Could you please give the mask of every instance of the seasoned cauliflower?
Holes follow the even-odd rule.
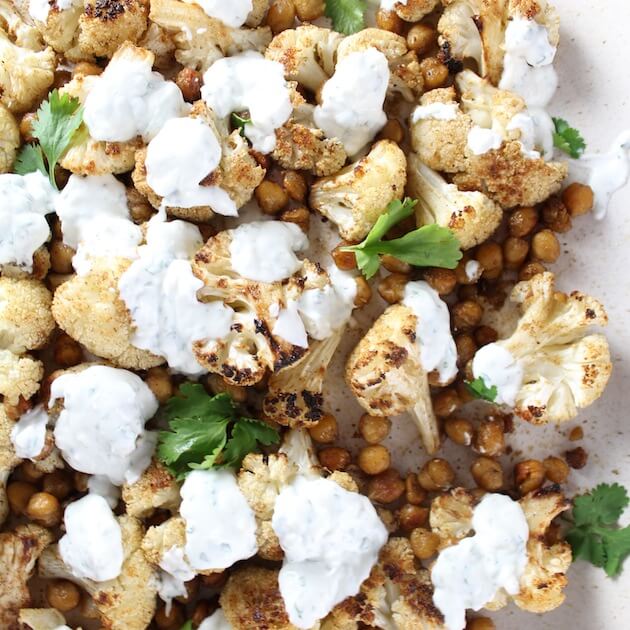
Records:
[[[60,612],[53,608],[24,608],[19,611],[19,622],[31,630],[57,630],[61,627],[66,626],[66,621],[64,617]]]
[[[4,105],[0,103],[0,174],[4,173],[8,173],[12,171],[14,161],[18,150],[20,146],[20,138],[19,129],[16,121],[12,114]]]
[[[44,47],[39,31],[31,21],[26,21],[23,16],[28,14],[28,7],[25,0],[0,0],[0,26],[9,36],[11,40],[20,47],[36,51],[41,51]]]
[[[457,186],[448,183],[437,173],[428,167],[414,154],[409,154],[408,159],[408,192],[413,198],[418,200],[416,207],[416,215],[418,226],[436,224],[450,229],[459,241],[463,250],[469,249],[487,240],[500,225],[504,212],[498,205],[481,192],[471,192],[459,191]]]
[[[186,542],[186,526],[184,520],[179,516],[173,516],[160,524],[160,525],[149,527],[143,539],[141,546],[143,552],[148,561],[156,566],[159,565],[165,553],[170,549],[174,547],[184,548]]]
[[[9,507],[6,494],[6,487],[8,479],[11,473],[21,460],[16,456],[11,439],[11,433],[14,423],[8,416],[4,405],[0,405],[0,526],[4,522],[9,512]]]
[[[126,506],[127,515],[137,518],[146,518],[152,515],[156,509],[166,509],[172,512],[176,511],[181,501],[178,484],[173,476],[159,461],[154,460],[137,481],[132,484],[125,484],[122,488],[122,498]]]
[[[395,142],[383,140],[376,143],[366,157],[350,165],[335,175],[317,180],[311,188],[310,205],[337,225],[340,234],[345,240],[357,242],[363,240],[380,216],[387,211],[388,204],[397,199],[402,199],[407,177],[406,171],[407,165],[405,154]]]
[[[13,405],[17,404],[21,396],[27,401],[37,392],[44,373],[43,363],[28,355],[20,356],[8,350],[0,350],[0,395],[4,396],[4,402]]]

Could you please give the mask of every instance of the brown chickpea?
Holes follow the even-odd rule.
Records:
[[[33,485],[29,483],[18,481],[9,483],[6,490],[8,502],[11,510],[15,515],[23,515],[30,499],[37,491],[37,488]]]
[[[228,571],[221,571],[207,575],[202,575],[200,576],[202,584],[208,588],[219,589],[224,585],[227,580],[229,576]]]
[[[326,413],[321,418],[317,424],[309,428],[309,432],[311,437],[315,442],[323,444],[329,444],[335,441],[338,436],[338,426],[337,421],[334,415]]]
[[[508,237],[503,245],[503,255],[506,269],[517,270],[524,262],[529,252],[530,247],[529,242],[524,239],[515,237]]]
[[[534,261],[526,264],[520,269],[519,274],[519,281],[527,281],[531,280],[534,276],[545,272],[546,269],[542,263]]]
[[[498,338],[498,332],[493,328],[489,326],[483,325],[476,329],[474,335],[476,343],[480,347],[496,342]]]
[[[475,341],[471,335],[467,333],[463,333],[455,336],[455,341],[458,357],[457,364],[461,367],[466,365],[474,357],[477,347]]]
[[[79,605],[81,598],[81,594],[79,588],[73,583],[67,580],[60,579],[49,582],[46,587],[46,599],[49,605],[54,608],[63,613],[67,612],[75,608]]]
[[[465,330],[477,326],[480,322],[483,315],[483,309],[479,303],[473,300],[468,300],[456,303],[451,309],[451,313],[453,318],[453,323],[456,330]]]
[[[31,482],[37,482],[43,477],[44,473],[36,468],[34,463],[30,461],[23,462],[19,468],[21,475],[26,481]]]
[[[420,63],[420,67],[424,80],[424,87],[427,91],[441,87],[445,84],[449,76],[448,68],[436,57],[429,57],[424,59]]]
[[[405,494],[407,502],[413,505],[419,505],[425,501],[428,493],[421,487],[417,475],[413,473],[409,473],[405,480]]]
[[[545,474],[548,480],[554,483],[560,484],[565,483],[570,473],[570,469],[566,461],[558,457],[549,456],[542,462],[545,470]]]
[[[386,417],[374,416],[366,413],[362,415],[359,421],[359,431],[363,439],[370,444],[377,444],[383,441],[388,436],[391,429],[391,421]]]
[[[539,460],[529,459],[516,464],[514,470],[515,483],[521,495],[524,495],[541,487],[545,478],[545,470],[543,464]]]
[[[356,255],[351,251],[343,251],[343,247],[348,247],[349,243],[343,241],[333,249],[331,253],[333,260],[338,268],[347,271],[357,269]]]
[[[473,619],[469,620],[466,626],[466,630],[495,630],[495,625],[493,621],[489,618],[485,617],[478,617]]]
[[[544,205],[542,213],[542,218],[545,225],[555,232],[562,233],[568,232],[572,226],[571,215],[566,207],[559,197],[551,197]]]
[[[293,0],[298,17],[302,22],[309,21],[313,21],[323,16],[325,8],[323,0]]]
[[[176,602],[172,602],[170,611],[167,613],[165,605],[159,607],[154,616],[154,621],[157,627],[161,630],[179,630],[185,621],[183,607]]]
[[[412,268],[410,264],[400,260],[388,254],[386,254],[381,257],[381,263],[384,268],[391,273],[404,274],[408,274],[411,272]]]
[[[73,474],[73,484],[75,489],[80,492],[87,492],[88,488],[89,475],[79,472],[74,471]]]
[[[61,501],[67,497],[74,489],[73,481],[69,472],[60,470],[57,470],[49,474],[45,475],[42,486],[44,491],[52,495]]]
[[[54,343],[53,350],[53,358],[56,364],[63,368],[67,368],[75,366],[79,364],[83,361],[83,351],[80,345],[73,339],[65,333],[61,333]]]
[[[86,593],[83,593],[80,601],[79,608],[79,612],[81,616],[89,619],[100,619],[101,616],[99,611],[94,600],[91,596]]]
[[[389,119],[378,135],[378,140],[389,140],[394,142],[397,144],[401,144],[404,139],[405,135],[404,129],[398,120],[394,119]]]
[[[321,465],[331,471],[342,471],[346,469],[351,462],[351,455],[346,449],[338,447],[329,447],[319,451],[318,455]]]
[[[474,432],[474,426],[468,419],[462,418],[448,418],[444,424],[444,428],[447,435],[452,441],[459,445],[467,446],[471,445]]]
[[[266,22],[274,35],[286,30],[293,28],[296,16],[296,12],[293,0],[275,0],[269,8],[267,15]]]
[[[50,245],[50,255],[51,267],[54,272],[64,274],[68,274],[73,272],[72,260],[75,253],[75,250],[65,244],[60,240],[53,240]]]
[[[392,32],[401,35],[404,29],[405,22],[393,11],[389,11],[381,9],[376,13],[376,24],[378,28]]]
[[[426,24],[419,23],[412,26],[407,33],[407,44],[410,50],[412,50],[421,55],[428,52],[437,40],[437,34],[435,30]]]
[[[147,385],[161,404],[165,404],[174,394],[174,389],[170,373],[166,368],[162,367],[149,368],[145,381]]]
[[[434,411],[438,417],[445,418],[451,415],[463,404],[457,392],[454,388],[447,388],[436,394],[432,399]]]
[[[562,194],[562,200],[573,218],[574,217],[586,214],[592,210],[594,203],[594,195],[593,191],[589,186],[579,183],[573,183],[566,188]]]
[[[303,232],[308,233],[310,225],[311,214],[307,208],[303,206],[294,208],[283,211],[280,215],[280,219],[284,222],[293,223],[299,226]]]
[[[439,536],[433,532],[424,528],[416,528],[411,533],[409,538],[411,546],[415,556],[421,560],[426,560],[432,557],[437,553],[440,542]]]
[[[405,504],[398,512],[398,522],[401,529],[406,532],[409,532],[428,523],[430,509],[411,504]]]
[[[356,308],[362,308],[371,301],[372,295],[372,290],[366,279],[362,276],[356,276],[355,281],[357,288],[356,294],[354,300],[354,304]]]
[[[560,257],[561,251],[561,246],[554,232],[548,229],[545,229],[535,234],[532,240],[532,254],[534,258],[545,263],[553,263]]]
[[[87,62],[78,62],[72,70],[72,74],[73,78],[80,75],[83,76],[97,76],[103,73],[103,68],[93,63]]]
[[[196,599],[199,591],[200,585],[200,580],[193,578],[192,580],[187,581],[184,585],[186,589],[186,595],[175,597],[176,601],[182,604],[187,604]]]
[[[191,616],[192,623],[194,628],[198,628],[205,619],[213,614],[217,607],[215,603],[207,600],[202,600],[196,604]]]
[[[505,446],[504,426],[502,421],[497,419],[485,419],[480,424],[474,436],[473,443],[473,449],[480,454],[495,457],[503,453]]]
[[[371,477],[368,483],[367,493],[369,498],[376,503],[387,504],[398,500],[405,493],[405,483],[401,478],[397,470],[393,469],[389,469],[381,474]]]
[[[191,68],[185,67],[176,75],[175,82],[180,89],[185,101],[192,103],[200,99],[201,97],[202,77],[201,73]]]
[[[388,276],[379,282],[377,289],[379,294],[384,300],[390,304],[398,303],[403,298],[405,286],[410,278],[407,275],[395,273]]]
[[[54,78],[53,82],[52,87],[57,89],[62,88],[66,84],[72,79],[72,73],[67,70],[61,70],[59,69],[54,71]]]
[[[137,223],[142,223],[148,221],[154,213],[155,211],[146,198],[135,188],[127,188],[127,203],[131,218]]]
[[[385,446],[378,444],[367,446],[361,449],[358,456],[358,465],[362,471],[369,475],[377,475],[384,472],[389,468],[391,461],[389,450]]]
[[[539,215],[537,209],[533,207],[522,207],[512,212],[508,221],[508,226],[510,235],[517,238],[523,238],[532,233],[538,222]]]
[[[261,209],[265,214],[274,215],[279,213],[289,202],[289,198],[285,190],[278,184],[269,180],[265,180],[255,189],[255,197]]]
[[[480,264],[477,270],[470,269],[471,274],[467,271],[468,265],[471,261],[470,255],[464,254],[454,271],[456,280],[457,283],[462,285],[461,290],[468,287],[477,289],[474,286],[479,280],[483,271]]]
[[[566,460],[571,468],[578,470],[584,468],[588,461],[588,454],[583,447],[579,447],[565,452],[565,456]]]
[[[482,277],[488,280],[495,280],[499,278],[503,270],[503,251],[500,245],[494,242],[486,242],[478,247],[476,253],[476,260],[480,263],[483,268],[483,272]]]
[[[458,282],[455,270],[437,268],[428,268],[424,270],[423,275],[424,280],[436,291],[441,295],[449,295],[455,288]]]
[[[425,463],[418,475],[419,483],[426,491],[434,491],[445,490],[451,487],[455,479],[455,472],[446,460],[439,458],[435,458]]]
[[[228,393],[235,402],[244,403],[247,399],[247,389],[244,387],[225,382],[221,376],[217,374],[210,374],[206,380],[206,389],[209,389],[212,394]]]
[[[306,197],[307,191],[307,184],[303,175],[296,171],[288,171],[284,173],[283,180],[283,186],[289,197],[293,200],[299,202],[303,202]]]
[[[504,482],[503,477],[503,471],[501,465],[498,461],[486,456],[481,456],[474,461],[471,467],[471,473],[474,480],[478,487],[489,492],[495,492],[502,488]]]
[[[37,492],[30,498],[25,511],[28,518],[45,527],[54,527],[60,523],[62,515],[61,506],[58,499],[50,493],[44,492]]]

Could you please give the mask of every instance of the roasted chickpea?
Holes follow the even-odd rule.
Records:
[[[37,492],[31,496],[25,511],[28,518],[37,523],[45,527],[54,527],[60,523],[62,515],[61,506],[58,499],[50,493],[44,492]]]
[[[61,333],[55,341],[53,348],[53,358],[56,364],[64,368],[68,368],[80,364],[83,360],[83,352],[80,344],[65,333]]]
[[[354,279],[357,287],[356,294],[354,300],[354,304],[356,308],[361,308],[370,302],[372,295],[372,291],[371,287],[367,281],[363,276],[358,276]]]
[[[474,432],[474,426],[470,420],[463,418],[448,418],[444,424],[444,428],[447,435],[451,440],[457,444],[467,446],[471,444]]]
[[[295,22],[296,12],[293,0],[275,0],[270,6],[268,11],[266,20],[267,24],[271,29],[274,35],[293,27]]]
[[[434,411],[438,417],[445,418],[453,414],[462,404],[462,402],[457,392],[454,388],[448,388],[442,390],[432,398]]]
[[[176,76],[175,82],[181,91],[185,101],[192,103],[200,99],[201,97],[202,76],[200,72],[188,67],[184,67]]]
[[[52,495],[61,501],[64,499],[73,491],[74,487],[72,478],[69,472],[60,470],[58,470],[44,476],[42,486],[44,491]]]
[[[24,461],[19,468],[19,471],[24,479],[29,482],[37,482],[43,477],[44,473],[36,468],[34,463],[30,461]]]
[[[449,74],[448,68],[436,57],[427,57],[420,62],[420,67],[424,80],[424,87],[427,91],[441,87],[445,84],[448,78]]]
[[[191,580],[187,581],[184,585],[186,589],[186,596],[179,596],[175,598],[178,603],[187,604],[194,600],[197,596],[199,591],[200,580],[195,578]]]
[[[384,445],[376,444],[362,448],[358,456],[358,464],[362,471],[369,475],[377,475],[384,472],[389,468],[391,460],[390,454],[388,450]]]
[[[54,608],[63,613],[67,612],[75,608],[79,605],[81,598],[81,594],[78,587],[73,583],[67,580],[60,579],[49,582],[46,587],[46,599],[49,605]]]
[[[316,442],[323,444],[329,444],[335,441],[338,435],[338,428],[337,421],[334,415],[326,413],[321,418],[317,424],[309,428],[309,432],[312,439]]]
[[[476,343],[480,347],[496,342],[498,338],[498,334],[496,330],[489,326],[483,325],[476,329],[474,335]]]
[[[57,69],[54,73],[53,87],[58,89],[63,87],[66,84],[72,79],[72,74],[70,71]]]
[[[471,335],[466,333],[455,336],[455,341],[458,357],[457,364],[461,367],[466,365],[474,357],[477,347],[475,341]]]
[[[496,419],[485,419],[480,424],[473,438],[473,448],[476,452],[493,457],[497,456],[503,453],[505,446],[504,428],[502,420]]]
[[[562,194],[562,200],[572,217],[584,215],[592,210],[594,203],[594,194],[592,189],[586,185],[578,183],[573,183],[566,188]]]
[[[558,457],[549,456],[542,462],[545,470],[545,474],[548,480],[554,483],[560,484],[565,483],[570,473],[570,469],[566,461]]]
[[[540,262],[534,261],[526,264],[520,269],[519,274],[519,281],[527,281],[531,280],[534,276],[545,272],[546,268]]]
[[[329,447],[319,451],[318,456],[321,465],[331,471],[342,471],[346,469],[351,462],[351,455],[346,449],[338,447]]]
[[[146,198],[135,188],[127,188],[126,194],[127,198],[127,206],[128,206],[131,218],[137,223],[143,223],[149,220],[155,211]]]
[[[165,404],[173,395],[174,389],[170,373],[166,368],[162,367],[149,368],[145,381],[147,385],[161,404]]]
[[[433,532],[424,528],[416,528],[411,533],[409,538],[411,546],[415,556],[421,560],[426,560],[432,557],[437,553],[440,542],[439,536]]]
[[[303,202],[306,197],[307,191],[307,184],[303,175],[296,171],[288,171],[284,173],[283,180],[283,186],[289,197],[293,200],[299,202]]]
[[[50,245],[50,254],[51,268],[55,273],[68,274],[73,272],[72,260],[75,253],[75,250],[65,244],[60,240],[53,240]]]
[[[6,490],[8,502],[11,510],[15,515],[20,515],[24,514],[27,506],[32,496],[37,492],[37,488],[30,483],[18,481],[14,481],[9,483]]]
[[[390,469],[378,475],[371,477],[368,483],[367,493],[369,498],[376,503],[387,504],[398,500],[405,493],[405,483],[401,478],[397,470]]]
[[[342,242],[332,250],[331,255],[337,267],[342,270],[347,271],[353,270],[357,268],[356,255],[351,251],[343,251],[343,248],[348,246],[350,244],[342,240]]]
[[[404,129],[398,120],[390,118],[378,135],[378,140],[389,140],[399,144],[403,142],[405,133]]]
[[[284,211],[280,214],[280,219],[285,222],[293,223],[299,226],[303,232],[308,233],[311,215],[308,209],[304,205],[296,208],[292,208]]]
[[[432,28],[425,24],[419,23],[412,26],[407,33],[407,44],[410,50],[412,50],[421,55],[428,52],[437,41],[437,32]]]
[[[566,460],[571,468],[578,470],[584,468],[588,461],[588,454],[585,449],[581,447],[576,448],[565,452],[565,456]]]
[[[80,75],[83,76],[97,76],[103,73],[103,68],[93,63],[87,62],[79,62],[73,67],[72,74],[73,78]]]
[[[455,288],[457,284],[457,278],[455,270],[436,268],[428,268],[424,270],[423,275],[424,280],[436,291],[442,296],[450,294]]]
[[[477,261],[472,260],[468,254],[464,254],[454,271],[457,284],[458,283],[463,285],[460,290],[470,287],[470,291],[477,288],[473,285],[477,284],[483,272],[483,269]]]
[[[483,315],[483,309],[478,302],[471,300],[466,300],[468,301],[458,302],[452,307],[451,312],[453,319],[453,323],[456,330],[466,330],[477,326],[480,322]]]
[[[532,240],[532,254],[534,258],[545,263],[553,263],[560,257],[561,251],[561,246],[555,234],[550,229],[545,229],[535,234]]]
[[[87,492],[88,488],[89,475],[79,472],[74,471],[72,476],[73,478],[73,484],[75,489],[79,492]]]
[[[223,571],[205,575],[200,576],[202,584],[208,588],[219,589],[224,585],[227,580],[229,576],[227,571]]]
[[[261,209],[265,214],[274,215],[279,213],[289,202],[289,197],[285,190],[278,184],[269,180],[265,180],[255,189],[255,197]]]
[[[541,487],[545,478],[545,470],[543,464],[539,460],[529,459],[516,464],[514,471],[515,483],[521,495],[524,495]]]
[[[381,256],[381,263],[384,268],[391,273],[404,274],[408,274],[411,272],[412,268],[410,264],[400,260],[388,254]]]
[[[298,17],[302,22],[309,21],[313,21],[323,16],[325,8],[323,0],[293,0]]]
[[[198,628],[205,619],[213,614],[217,607],[214,603],[207,600],[202,600],[197,603],[193,611],[191,618],[194,628]]]
[[[169,611],[167,614],[166,606],[160,606],[154,616],[154,621],[157,627],[161,630],[179,630],[185,621],[183,607],[176,602],[173,602]]]
[[[393,273],[388,276],[379,282],[377,290],[379,294],[384,300],[390,304],[394,304],[403,299],[405,286],[410,278],[406,275],[397,273]]]
[[[388,436],[391,429],[391,421],[386,417],[374,416],[366,413],[362,415],[359,421],[359,431],[363,439],[370,444],[377,444],[383,441]]]
[[[515,237],[508,237],[503,245],[503,255],[506,268],[512,270],[518,269],[523,263],[527,257],[530,247],[529,242],[523,239]]]
[[[411,504],[405,504],[398,512],[398,522],[401,529],[406,532],[410,532],[415,529],[424,525],[428,522],[430,509]]]
[[[567,208],[559,197],[554,196],[547,200],[543,208],[542,215],[543,221],[545,225],[555,232],[562,233],[568,232],[572,226],[571,216]]]
[[[476,251],[476,258],[483,268],[483,272],[482,277],[488,280],[495,280],[499,278],[503,270],[503,251],[500,245],[494,242],[486,242],[479,246]]]
[[[535,228],[538,222],[539,215],[537,209],[533,207],[522,207],[512,212],[508,221],[508,228],[511,236],[518,238],[522,238],[530,234]]]
[[[466,630],[495,630],[495,625],[493,621],[489,618],[485,617],[478,617],[473,619],[469,620],[466,626]]]
[[[247,399],[247,389],[244,387],[225,382],[221,376],[217,374],[211,374],[207,376],[206,383],[206,387],[212,394],[228,393],[233,400],[239,403],[244,403]]]
[[[418,476],[420,485],[427,491],[434,491],[445,490],[451,487],[455,479],[455,472],[446,460],[439,458],[435,458],[425,463]]]
[[[409,473],[405,480],[405,494],[407,502],[413,505],[419,505],[425,501],[428,493],[421,487],[417,475],[413,473]]]
[[[474,461],[471,467],[471,473],[476,484],[480,488],[489,492],[495,492],[501,489],[504,483],[503,476],[503,471],[501,465],[498,461],[486,456],[481,456]]]
[[[404,29],[404,21],[393,11],[388,11],[380,8],[376,15],[376,24],[378,28],[392,32],[401,35]]]

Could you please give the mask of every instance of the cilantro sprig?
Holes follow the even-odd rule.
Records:
[[[478,377],[472,381],[466,381],[465,385],[467,389],[474,398],[488,401],[489,402],[495,402],[498,392],[497,386],[495,385],[488,387],[482,377]]]
[[[576,129],[571,127],[566,120],[559,118],[552,118],[555,126],[554,139],[554,146],[566,153],[574,159],[580,158],[586,147],[585,141],[580,132]]]
[[[240,114],[236,113],[231,113],[231,122],[233,129],[238,129],[241,136],[245,137],[245,126],[252,123],[251,117],[246,117]]]
[[[383,240],[388,231],[394,226],[412,214],[417,201],[407,198],[403,201],[395,200],[388,205],[386,213],[380,216],[364,241],[359,244],[342,248],[343,251],[354,252],[358,266],[367,279],[373,278],[380,266],[380,255],[387,254],[417,267],[438,267],[454,269],[462,257],[459,241],[449,229],[436,225],[427,225],[406,234],[402,237],[391,240]]]
[[[180,630],[193,630],[192,620],[188,620],[181,626]]]
[[[280,438],[276,430],[263,422],[241,416],[238,408],[228,394],[222,393],[212,397],[208,395],[203,387],[198,384],[187,383],[181,386],[179,395],[170,399],[164,411],[171,430],[160,432],[157,453],[159,458],[180,481],[192,470],[225,467],[238,468],[246,455],[258,449],[261,444],[266,446],[280,442]]]
[[[366,0],[326,0],[325,15],[332,20],[334,30],[347,35],[355,33],[361,30],[365,27],[365,18]]]
[[[83,109],[78,99],[65,94],[61,94],[55,89],[49,95],[48,99],[41,104],[33,124],[32,135],[40,142],[25,145],[18,155],[15,166],[15,173],[23,175],[33,172],[39,171],[48,177],[53,187],[57,188],[55,177],[55,166],[72,142],[82,122],[83,116]]]
[[[567,533],[566,538],[573,550],[574,559],[583,559],[604,570],[609,577],[617,576],[621,572],[623,560],[630,554],[630,526],[620,528],[617,522],[630,502],[627,491],[622,485],[616,484],[600,484],[591,492],[575,498],[574,502],[572,527]]]

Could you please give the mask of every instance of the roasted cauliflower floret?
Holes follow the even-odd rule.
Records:
[[[16,405],[21,397],[28,401],[37,391],[44,373],[43,364],[28,355],[20,356],[8,350],[0,350],[0,394],[4,396],[4,401],[12,405]]]
[[[66,626],[66,621],[64,617],[60,612],[53,608],[24,608],[19,611],[19,622],[27,628],[31,630],[57,630],[62,627]]]
[[[12,114],[4,105],[0,103],[0,173],[8,173],[12,171],[13,165],[20,143],[20,138],[19,129],[16,121]]]
[[[325,216],[336,224],[342,237],[350,241],[360,241],[366,236],[377,220],[387,209],[388,204],[393,200],[402,199],[407,178],[406,171],[407,164],[405,154],[395,142],[384,140],[377,142],[368,155],[333,176],[316,180],[311,189],[310,206]]]
[[[152,515],[156,509],[166,509],[172,512],[176,511],[181,501],[178,484],[172,474],[158,461],[154,460],[137,481],[132,484],[125,484],[122,489],[122,498],[126,506],[127,514],[136,518],[146,518]]]
[[[407,0],[404,2],[394,2],[393,11],[402,19],[409,22],[415,22],[419,21],[434,10],[439,4],[441,0]]]
[[[7,414],[4,405],[0,405],[0,526],[4,522],[9,512],[9,507],[6,492],[6,484],[11,473],[21,460],[16,456],[11,439],[11,434],[14,424]]]
[[[459,191],[457,186],[448,183],[437,173],[428,167],[414,154],[409,154],[408,159],[408,192],[413,198],[418,200],[416,207],[416,215],[418,226],[436,224],[450,229],[459,241],[462,249],[469,249],[487,240],[500,225],[504,212],[498,205],[481,192],[471,192]]]
[[[141,350],[132,345],[133,327],[131,316],[118,291],[118,281],[131,264],[129,259],[111,257],[107,258],[93,259],[90,271],[85,275],[75,276],[60,286],[55,293],[52,306],[52,313],[58,325],[70,336],[78,341],[94,354],[109,360],[117,366],[132,369],[146,369],[162,364],[164,360],[145,350]]]
[[[31,21],[27,22],[23,17],[28,14],[28,6],[25,0],[0,0],[0,21],[1,27],[9,36],[11,40],[20,47],[29,49],[35,51],[41,51],[44,47],[39,31]]]
[[[159,565],[165,553],[170,549],[174,547],[178,547],[183,548],[186,543],[186,528],[184,520],[179,516],[175,516],[168,519],[159,525],[151,527],[146,532],[141,545],[144,554],[148,561],[155,565]]]

